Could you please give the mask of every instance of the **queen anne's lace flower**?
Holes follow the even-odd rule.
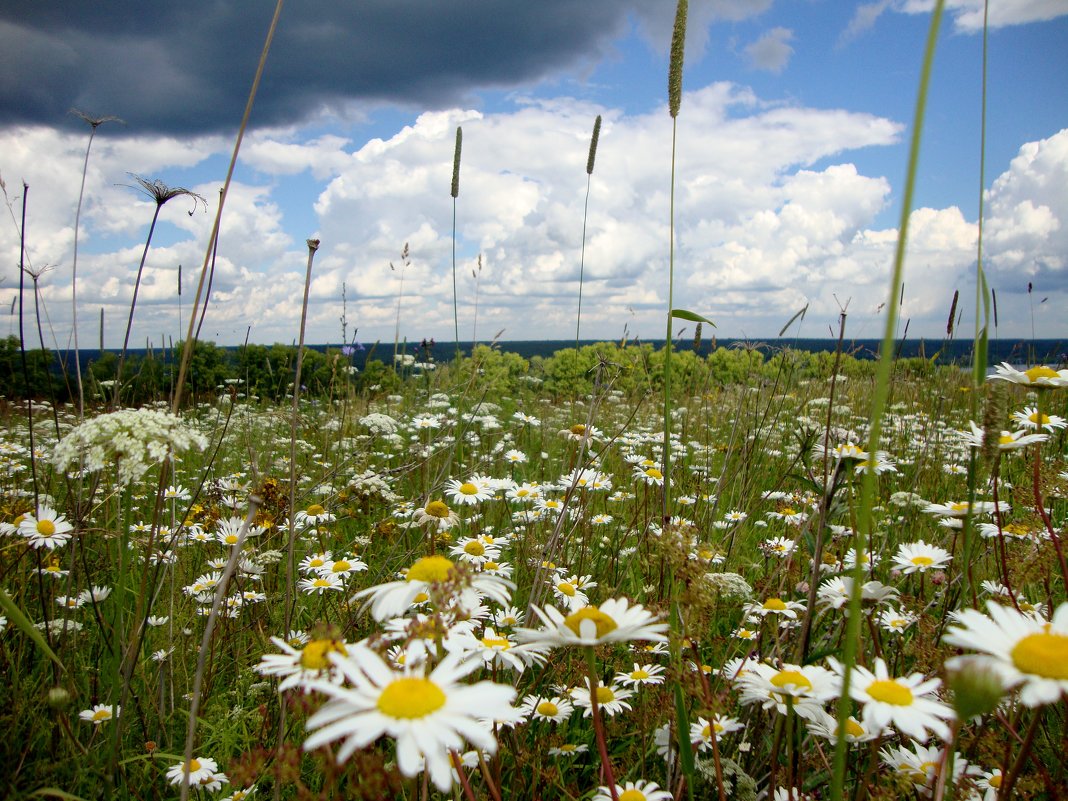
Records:
[[[58,470],[67,472],[80,466],[90,472],[102,470],[109,462],[114,462],[117,468],[117,482],[125,487],[142,477],[151,467],[178,452],[194,447],[202,451],[207,444],[207,438],[186,425],[176,416],[167,412],[147,409],[117,411],[86,420],[61,439],[53,452],[52,461]]]

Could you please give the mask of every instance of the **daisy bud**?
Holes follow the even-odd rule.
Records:
[[[945,573],[941,572],[935,572],[930,575],[930,581],[933,586],[939,586],[945,583],[946,579]]]
[[[1000,678],[996,671],[979,659],[963,657],[959,657],[949,661],[946,683],[952,693],[952,705],[960,720],[964,721],[991,712],[999,703],[1004,693],[1004,689]]]
[[[55,709],[61,709],[69,704],[71,696],[68,690],[62,687],[57,686],[50,689],[47,696],[47,702],[50,708]]]

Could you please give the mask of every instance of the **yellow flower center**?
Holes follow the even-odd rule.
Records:
[[[492,648],[498,648],[502,650],[506,650],[510,647],[510,643],[506,638],[494,637],[485,637],[481,640],[484,646]]]
[[[1028,416],[1028,421],[1036,425],[1046,425],[1050,423],[1050,417],[1044,414],[1041,414],[1037,411]]]
[[[337,573],[345,572],[351,569],[352,566],[350,562],[344,559],[342,559],[334,562],[331,567],[332,572]]]
[[[536,708],[537,713],[544,716],[554,716],[559,713],[559,709],[557,705],[549,701],[542,701]]]
[[[572,598],[576,592],[574,585],[569,582],[564,581],[559,583],[557,587],[561,594]]]
[[[611,688],[602,685],[597,687],[596,694],[596,699],[599,704],[606,704],[615,700],[615,695]]]
[[[573,744],[565,744],[560,747],[560,752],[571,752],[576,750],[577,746]]]
[[[772,597],[766,600],[763,604],[763,609],[771,611],[784,611],[787,609],[787,605],[781,599]]]
[[[646,801],[647,798],[645,794],[637,789],[631,788],[619,794],[619,801]]]
[[[318,504],[312,504],[306,509],[306,514],[310,516],[317,516],[321,515],[325,513],[325,509],[322,505]]]
[[[492,561],[488,561],[484,563],[483,567],[485,571],[493,571],[498,570],[500,566],[498,563]]]
[[[200,761],[194,758],[189,761],[189,773],[191,774],[201,769]]]
[[[570,427],[570,433],[575,436],[580,437],[584,436],[586,432],[586,426],[582,424],[575,424]]]
[[[465,544],[463,551],[472,556],[483,556],[485,553],[485,548],[483,544],[476,539]]]
[[[37,522],[36,529],[39,534],[46,537],[54,535],[56,531],[56,528],[53,522],[49,520],[41,520]]]
[[[1010,653],[1013,663],[1021,672],[1061,681],[1068,680],[1068,635],[1050,632],[1047,623],[1046,630],[1025,636],[1015,645]]]
[[[719,734],[723,732],[724,728],[722,724],[716,721],[714,724],[706,724],[703,728],[701,733],[703,739],[710,739],[713,731]]]
[[[988,784],[992,787],[996,789],[1000,789],[1002,782],[1002,775],[999,773],[991,776],[988,780]]]
[[[784,516],[792,516],[798,513],[796,511],[794,508],[787,506],[782,509],[780,513]]]
[[[101,721],[109,719],[113,716],[109,709],[100,709],[95,711],[92,717],[92,721]]]
[[[418,604],[423,603],[429,600],[429,595],[424,592],[419,592],[413,600],[413,604]]]
[[[439,583],[448,579],[453,569],[453,563],[447,558],[435,555],[422,558],[415,562],[409,569],[406,575],[407,581],[417,580],[432,583]]]
[[[459,487],[459,491],[461,494],[470,496],[479,494],[479,488],[474,484],[470,482],[465,482]]]
[[[601,638],[617,628],[617,623],[608,615],[602,612],[596,606],[586,606],[568,615],[564,620],[565,626],[571,630],[578,636],[582,636],[581,623],[586,620],[594,621],[596,628],[596,637]]]
[[[955,512],[965,512],[968,510],[969,506],[968,502],[956,502],[949,504],[950,509]]]
[[[1030,533],[1029,529],[1026,525],[1019,523],[1011,523],[1003,526],[1003,532],[1009,534],[1022,537]]]
[[[419,677],[406,677],[395,680],[384,688],[377,702],[377,708],[386,716],[399,719],[414,719],[426,717],[444,706],[446,702],[446,695],[438,686],[428,679]]]
[[[308,563],[309,567],[313,568],[317,568],[322,566],[325,564],[325,560],[320,557],[313,557]]]
[[[306,669],[320,671],[328,668],[330,664],[328,658],[329,652],[336,652],[342,655],[347,655],[343,644],[337,640],[327,639],[311,640],[301,651],[300,661],[301,666]]]
[[[238,535],[234,534],[229,534],[225,536],[225,544],[233,545],[237,543],[238,539]]]
[[[1033,383],[1040,378],[1059,378],[1059,374],[1054,370],[1047,366],[1037,366],[1027,370],[1024,374],[1027,376],[1029,381]]]
[[[932,565],[934,561],[931,557],[924,555],[918,555],[911,558],[911,563],[917,566],[928,566]]]
[[[913,702],[913,695],[910,689],[893,679],[874,681],[867,689],[868,695],[875,700],[895,706],[911,706]]]
[[[1000,445],[1007,445],[1011,444],[1016,441],[1014,437],[1010,434],[1002,434],[998,441]]]
[[[435,500],[428,503],[424,510],[425,514],[432,517],[443,519],[447,519],[450,514],[450,509],[443,501]]]
[[[645,475],[650,478],[656,480],[663,480],[663,475],[661,471],[655,468],[649,468],[645,471]]]
[[[650,676],[649,672],[643,669],[639,669],[632,671],[629,675],[631,679],[640,680],[648,679]]]
[[[778,688],[791,687],[806,690],[811,690],[813,686],[810,680],[802,673],[798,671],[787,670],[779,672],[770,679],[771,684]]]
[[[845,729],[847,736],[851,736],[857,738],[864,736],[866,732],[861,724],[853,718],[851,717],[846,722]]]

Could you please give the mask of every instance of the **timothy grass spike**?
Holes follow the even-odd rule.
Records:
[[[671,44],[668,84],[669,111],[672,118],[677,117],[681,105],[682,81],[688,0],[679,0],[677,7]]]

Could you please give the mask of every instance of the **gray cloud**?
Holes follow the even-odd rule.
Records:
[[[472,103],[471,91],[515,87],[599,60],[632,20],[654,48],[660,46],[651,20],[672,18],[674,0],[541,0],[535,3],[504,3],[497,1],[383,0],[343,3],[332,0],[305,0],[285,6],[255,109],[254,124],[273,126],[302,122],[320,113],[352,114],[380,102],[403,103],[425,110]],[[0,6],[0,123],[79,124],[66,113],[73,107],[94,114],[119,115],[136,131],[191,133],[224,131],[238,124],[274,5],[270,0],[187,0],[181,3],[112,0],[108,2],[11,0]],[[700,47],[713,17],[738,17],[738,0],[701,0],[692,4],[693,37]]]

